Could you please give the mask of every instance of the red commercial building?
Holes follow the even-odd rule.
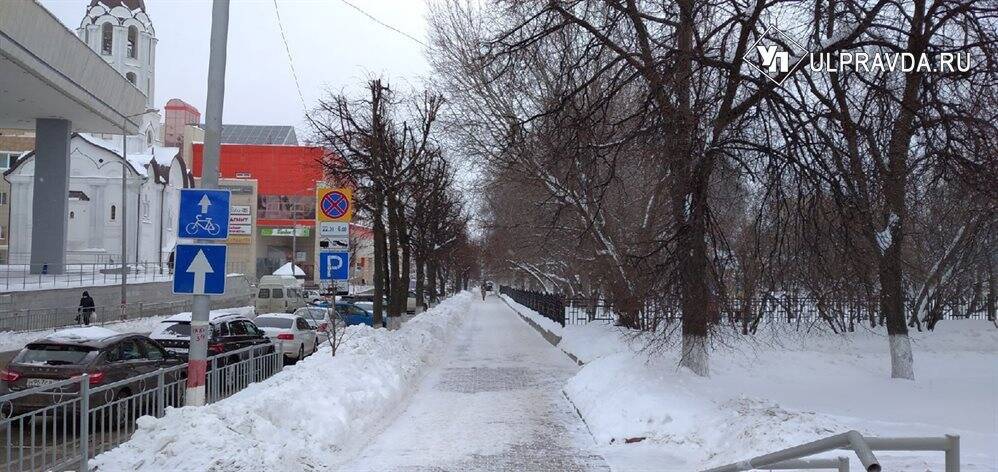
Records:
[[[228,144],[225,135],[231,126],[223,127],[223,141],[220,158],[220,178],[257,180],[256,239],[257,274],[268,274],[294,258],[310,279],[313,273],[315,237],[315,183],[323,180],[324,172],[321,162],[324,153],[322,147],[278,144]],[[192,171],[197,178],[202,175],[203,143],[193,143],[193,160]]]

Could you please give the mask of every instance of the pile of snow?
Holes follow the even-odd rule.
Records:
[[[87,326],[85,327],[73,328],[57,331],[45,337],[45,340],[57,342],[84,342],[100,340],[115,336],[121,334],[120,332],[97,326]]]
[[[263,382],[252,385],[231,397],[206,407],[169,409],[163,418],[143,417],[138,420],[136,432],[128,442],[95,458],[92,463],[102,470],[328,470],[348,455],[341,451],[359,448],[373,428],[396,412],[429,365],[435,361],[469,309],[472,294],[464,292],[417,316],[397,330],[373,329],[365,325],[347,327],[345,340],[335,357],[331,357],[328,345],[306,359]]]
[[[288,262],[273,272],[272,275],[283,276],[305,276],[305,272],[299,267]]]
[[[854,429],[872,437],[961,435],[961,470],[998,470],[998,426],[993,419],[998,418],[998,328],[983,320],[949,320],[940,322],[934,332],[912,332],[916,381],[890,380],[890,361],[885,331],[858,326],[854,333],[835,334],[820,326],[800,326],[784,323],[765,324],[755,336],[742,336],[734,331],[723,333],[712,346],[710,378],[702,378],[677,367],[679,358],[678,339],[656,344],[648,333],[636,333],[602,321],[562,328],[558,347],[586,364],[563,388],[612,466],[626,470],[694,470],[726,464]],[[942,452],[877,452],[886,470],[943,470]],[[853,467],[861,467],[854,455],[839,450],[824,457],[850,456]],[[536,321],[542,317],[520,311]]]

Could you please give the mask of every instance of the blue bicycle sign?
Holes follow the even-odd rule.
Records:
[[[200,215],[195,215],[196,221],[188,224],[185,229],[189,234],[197,233],[199,229],[209,232],[207,234],[214,236],[219,234],[221,227],[213,223],[211,218],[203,217]]]
[[[179,219],[178,230],[180,238],[209,239],[226,239],[228,234],[230,192],[226,190],[182,189],[180,197]]]

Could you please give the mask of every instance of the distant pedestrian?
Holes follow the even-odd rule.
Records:
[[[76,322],[85,325],[89,325],[91,321],[91,317],[95,309],[95,305],[94,301],[87,291],[84,291],[81,298],[76,318]]]
[[[481,297],[482,295],[482,300],[485,301],[486,293],[486,288],[484,282],[480,285]]]

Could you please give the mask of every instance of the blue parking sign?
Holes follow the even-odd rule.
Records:
[[[328,280],[345,281],[349,279],[349,252],[321,252],[319,258],[320,268],[320,272],[319,276],[320,280]]]
[[[209,239],[224,239],[228,238],[229,207],[231,191],[226,190],[204,189],[181,189],[180,198],[178,232],[180,238]]]
[[[205,244],[177,244],[175,251],[175,268],[173,284],[173,293],[178,294],[203,294],[214,295],[223,294],[225,289],[226,261],[227,246],[223,245]]]

